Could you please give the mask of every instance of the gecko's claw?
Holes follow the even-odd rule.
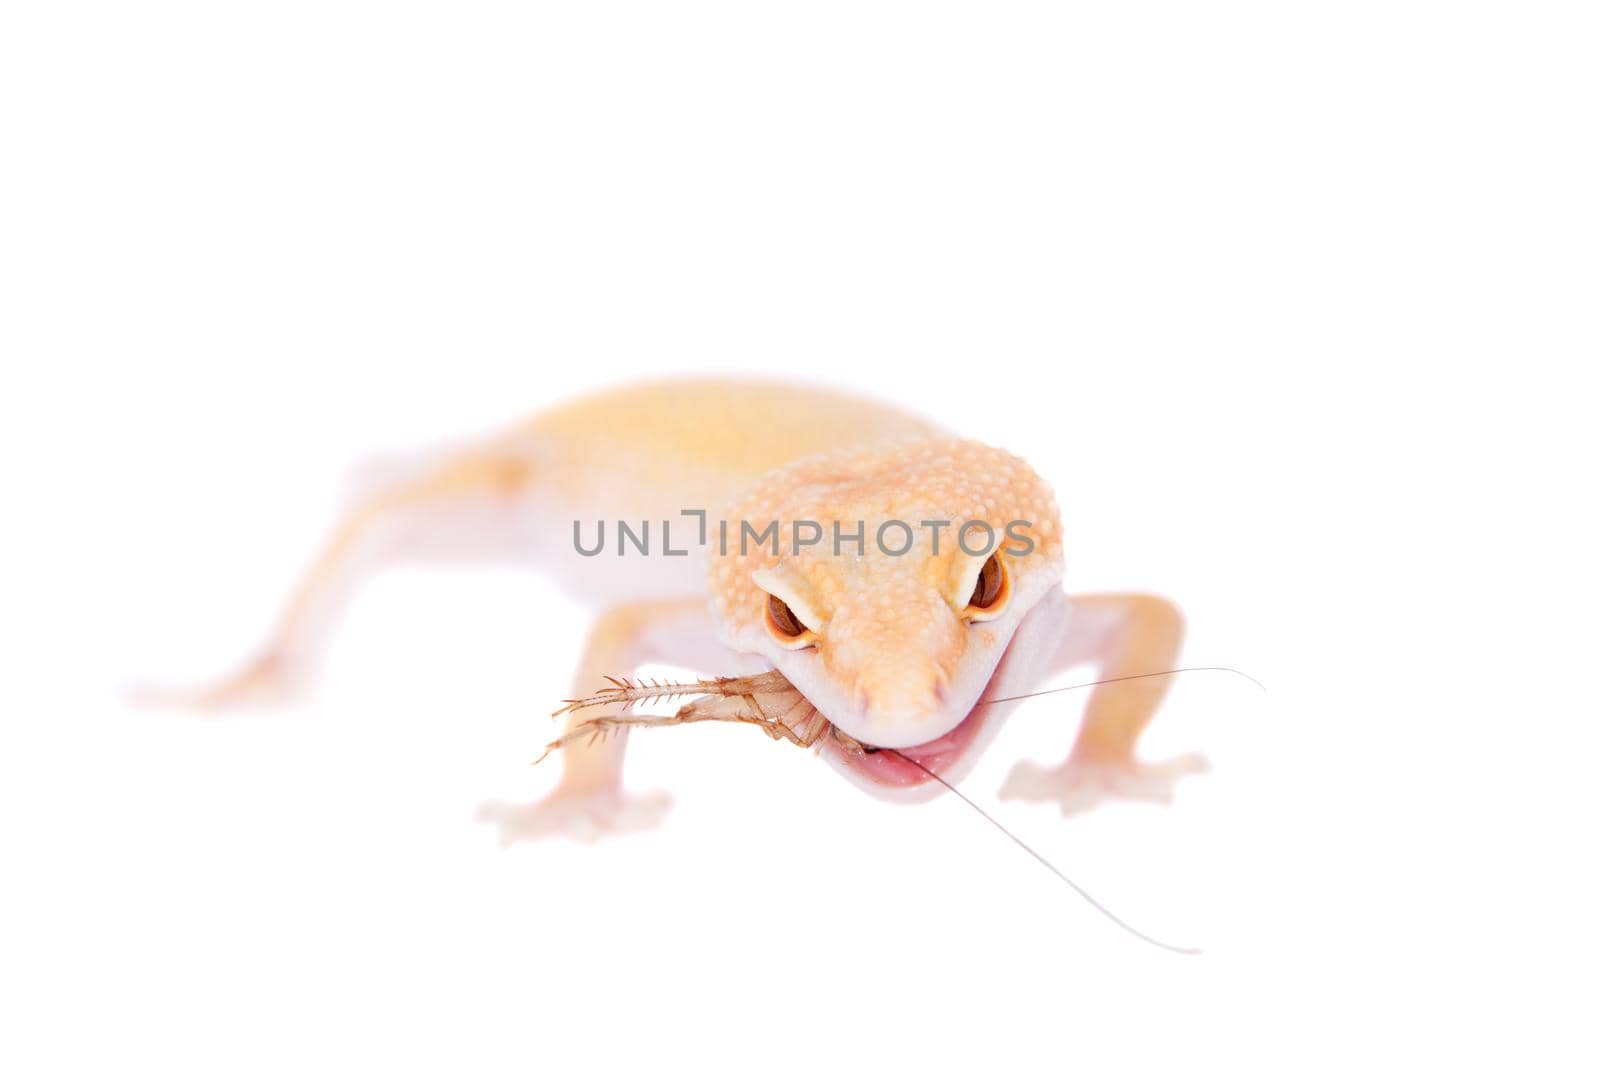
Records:
[[[1000,798],[1057,803],[1065,815],[1073,815],[1093,808],[1108,800],[1117,799],[1166,804],[1172,802],[1176,784],[1181,778],[1209,770],[1207,761],[1200,754],[1191,753],[1169,760],[1147,763],[1132,761],[1105,761],[1074,758],[1057,767],[1048,767],[1029,761],[1022,761],[1013,768],[1000,791]]]
[[[497,825],[502,848],[521,841],[560,837],[591,843],[605,837],[653,829],[661,823],[672,802],[666,792],[623,793],[616,790],[558,790],[536,803],[519,805],[496,801],[484,803],[477,812],[477,821]]]

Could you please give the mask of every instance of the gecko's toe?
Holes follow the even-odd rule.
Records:
[[[1025,760],[1013,768],[1000,792],[1001,798],[1058,804],[1064,814],[1070,815],[1089,810],[1111,799],[1171,804],[1177,782],[1185,776],[1206,772],[1209,763],[1202,756],[1191,753],[1170,760],[1148,763],[1072,759],[1057,767],[1048,767]]]
[[[480,807],[477,814],[478,821],[498,826],[500,843],[504,848],[520,841],[554,838],[593,842],[608,836],[652,830],[662,822],[671,804],[670,796],[660,791],[626,794],[611,790],[593,791],[564,791],[559,789],[540,802],[520,805],[491,800]]]

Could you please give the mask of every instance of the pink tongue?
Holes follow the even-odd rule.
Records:
[[[927,775],[905,759],[900,758],[888,749],[862,757],[858,766],[873,779],[883,784],[894,786],[907,786],[916,785],[928,780]]]
[[[917,785],[928,780],[927,775],[908,761],[913,760],[935,773],[942,771],[965,749],[981,722],[985,709],[980,708],[972,712],[950,732],[930,742],[895,750],[908,759],[902,759],[887,751],[881,751],[865,757],[863,768],[875,779],[886,784],[900,786]]]

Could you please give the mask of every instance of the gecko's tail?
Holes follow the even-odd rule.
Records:
[[[140,686],[129,695],[143,703],[210,711],[279,703],[303,690],[312,678],[331,627],[357,588],[378,569],[404,558],[456,562],[492,562],[526,553],[525,531],[512,519],[518,509],[508,506],[533,478],[532,458],[514,442],[501,440],[449,449],[421,451],[375,460],[357,474],[349,488],[354,498],[337,521],[291,591],[266,646],[239,669],[214,682],[196,686]]]

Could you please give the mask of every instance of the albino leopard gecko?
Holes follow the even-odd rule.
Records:
[[[283,696],[308,676],[336,611],[374,566],[417,555],[521,561],[539,566],[599,611],[572,685],[581,695],[654,661],[721,676],[773,671],[803,696],[829,729],[814,738],[828,762],[876,796],[922,800],[969,768],[1016,703],[987,701],[1025,692],[1074,665],[1093,663],[1103,679],[1171,670],[1183,635],[1181,617],[1171,602],[1145,594],[1063,594],[1063,530],[1051,490],[1024,461],[883,404],[820,388],[752,381],[677,380],[622,387],[573,401],[483,440],[393,465],[346,514],[297,586],[265,651],[231,677],[182,697],[206,709]],[[1053,767],[1024,762],[1012,770],[1001,795],[1083,809],[1107,797],[1167,799],[1177,778],[1205,767],[1197,755],[1152,765],[1135,759],[1134,745],[1164,696],[1171,677],[1146,677],[1093,689],[1071,755]],[[610,732],[564,749],[561,781],[537,804],[485,806],[505,840],[556,833],[585,837],[650,825],[662,816],[664,797],[627,795],[621,785],[625,733]],[[605,706],[575,706],[572,727],[607,713]]]

